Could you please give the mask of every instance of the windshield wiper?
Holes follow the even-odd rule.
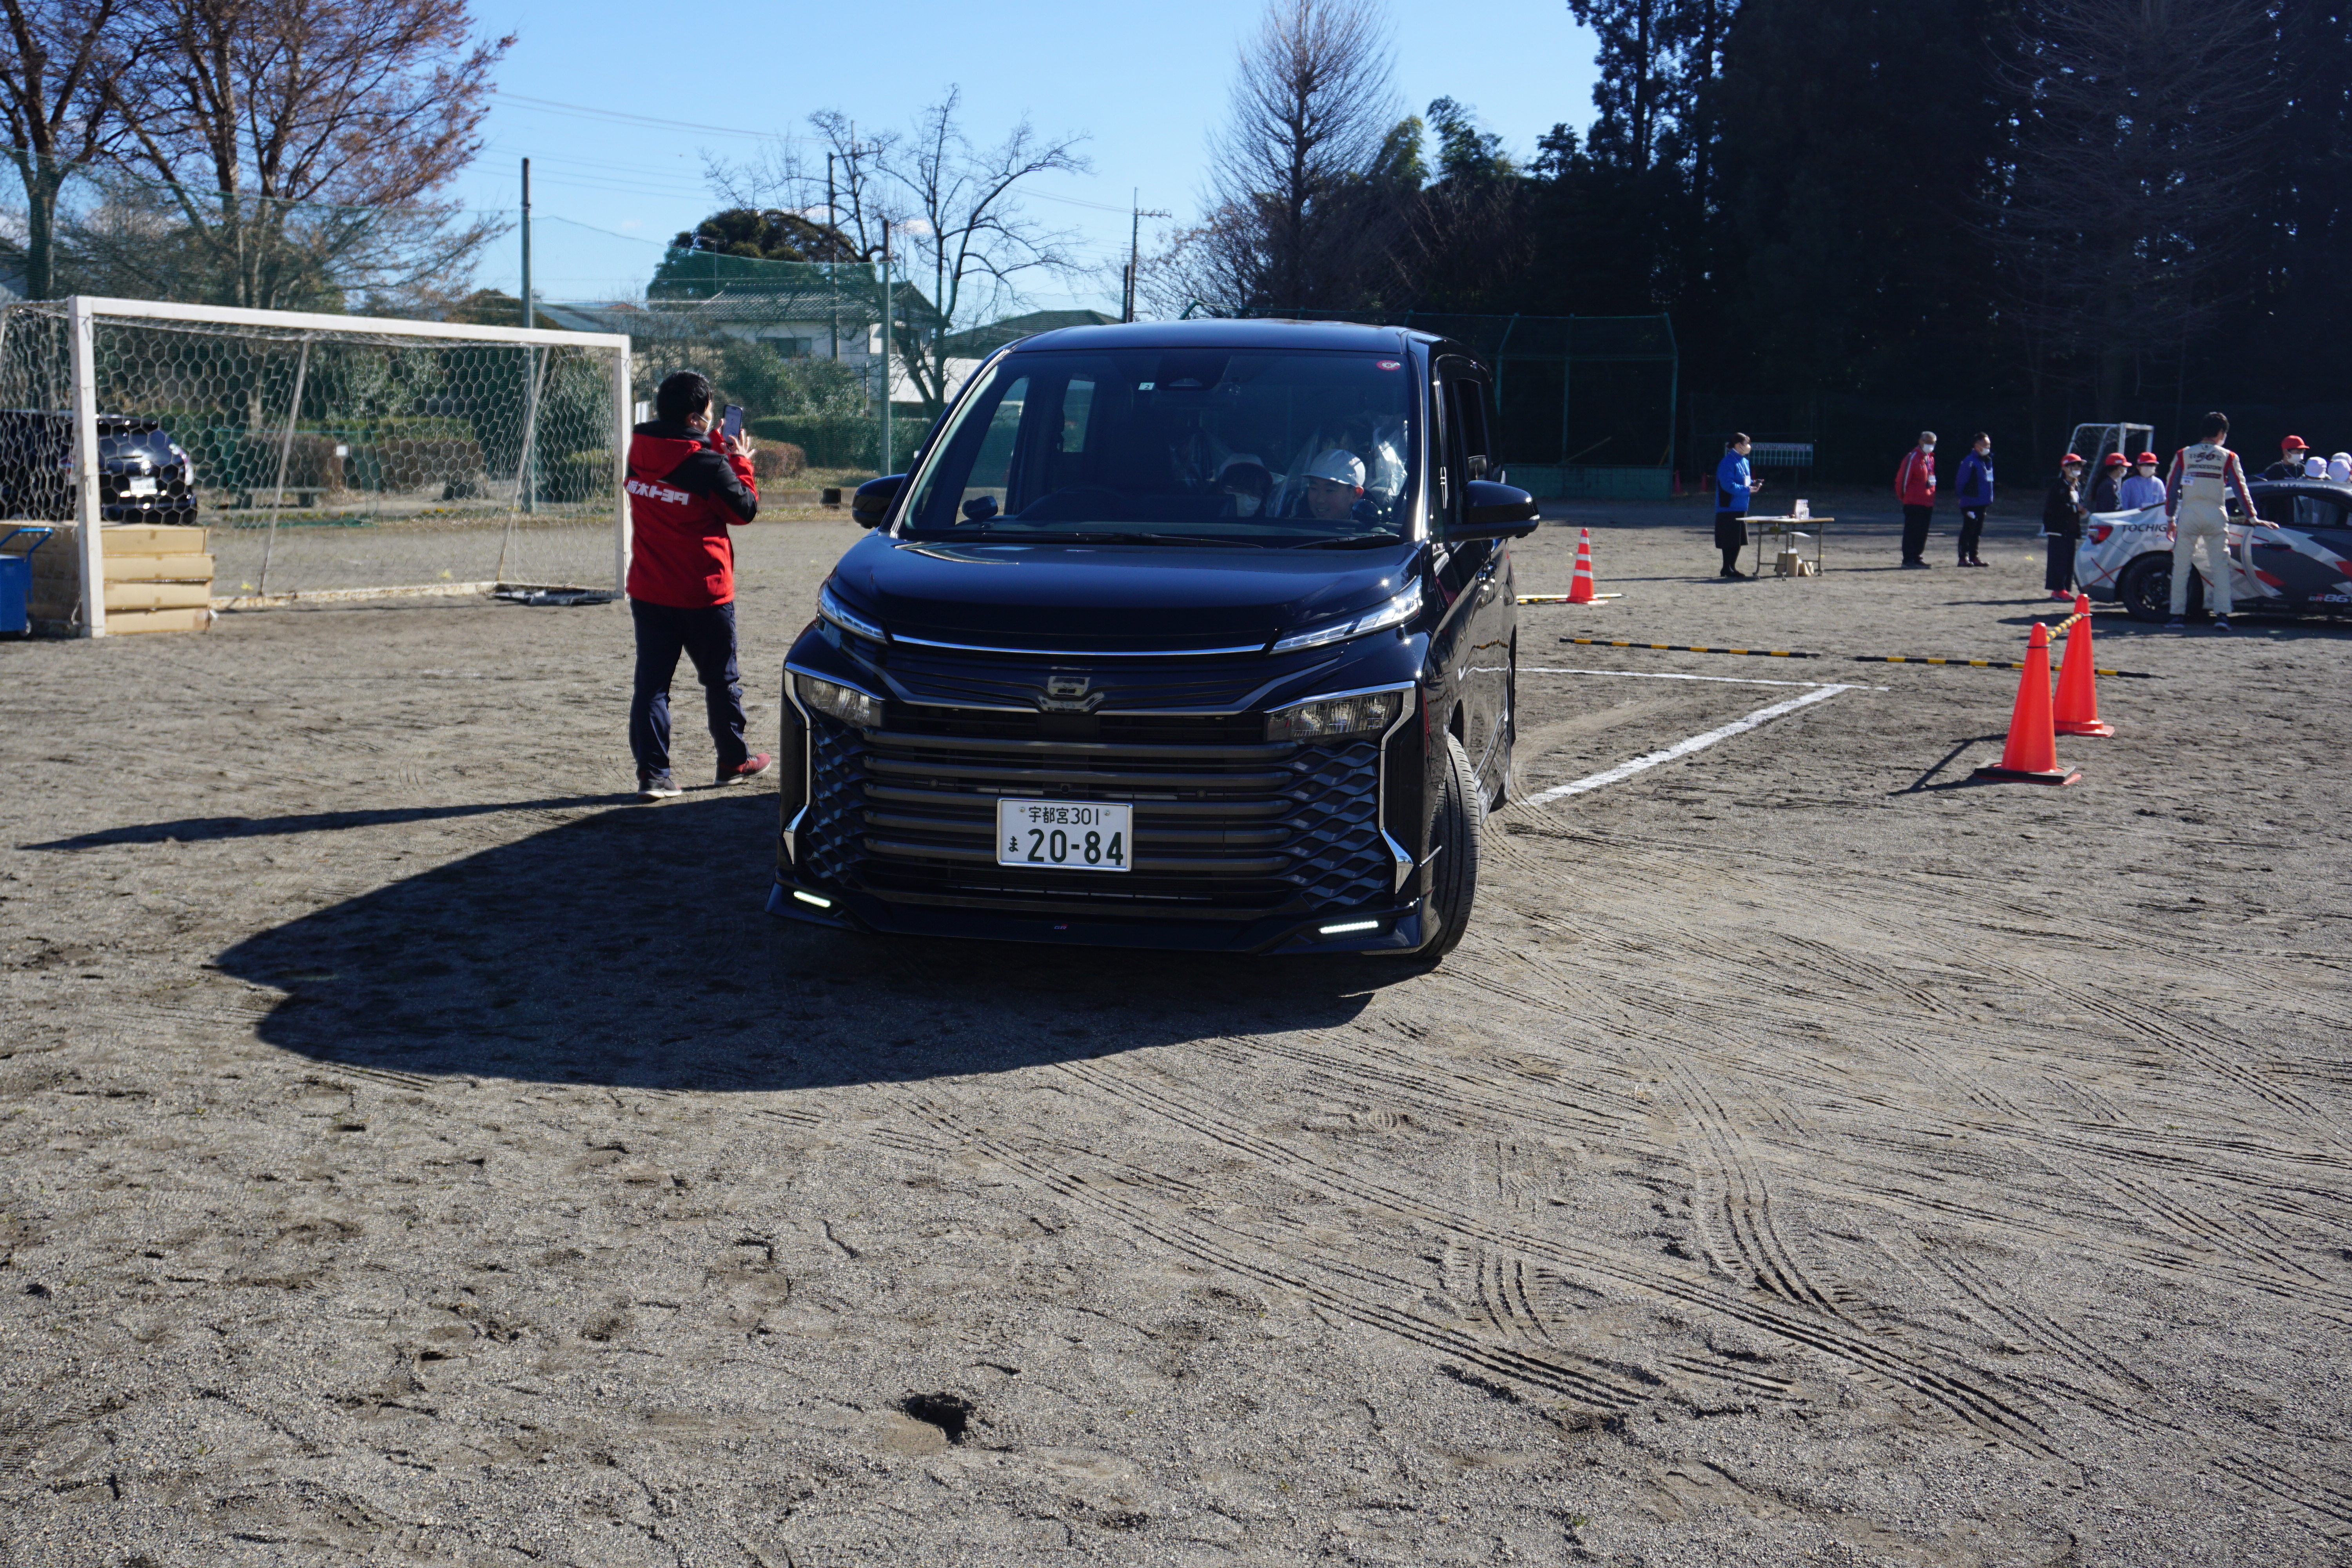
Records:
[[[1203,536],[1140,531],[1089,531],[1040,534],[1041,540],[1087,542],[1160,543],[1193,545],[1221,548],[1232,546],[1265,548],[1262,542],[1221,536]]]
[[[1367,549],[1403,542],[1398,535],[1386,533],[1368,533],[1313,540],[1286,547],[1293,549]]]

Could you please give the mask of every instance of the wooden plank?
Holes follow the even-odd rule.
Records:
[[[101,542],[107,554],[145,555],[202,552],[206,547],[206,530],[196,526],[126,524],[106,526],[101,532]]]
[[[102,531],[101,542],[107,555],[141,556],[199,553],[206,550],[206,530],[201,527],[171,525],[108,525]],[[37,563],[53,555],[75,553],[75,526],[43,523],[33,526],[55,527],[55,534],[46,544],[30,535],[17,536],[0,549],[10,554],[32,553]],[[0,520],[0,536],[21,525]]]
[[[212,588],[210,582],[157,583],[142,582],[120,583],[109,582],[105,591],[105,605],[110,616],[118,611],[209,607]]]
[[[164,609],[113,611],[110,608],[106,620],[106,629],[109,635],[142,632],[198,631],[209,629],[214,613],[208,608],[168,608]]]
[[[105,582],[211,582],[215,574],[215,557],[206,554],[138,555],[119,556],[109,554],[104,563]],[[57,566],[48,563],[46,552],[33,559],[34,581],[79,581],[79,556],[64,556]]]

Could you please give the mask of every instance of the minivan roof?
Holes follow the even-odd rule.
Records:
[[[1191,321],[1078,326],[1054,330],[1018,341],[1013,347],[1015,353],[1037,350],[1099,351],[1119,349],[1326,350],[1377,353],[1399,351],[1408,341],[1428,343],[1439,341],[1429,334],[1407,329],[1343,322],[1254,319],[1204,319]]]

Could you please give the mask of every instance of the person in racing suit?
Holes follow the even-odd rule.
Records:
[[[2227,632],[2231,606],[2231,567],[2227,530],[2227,500],[2234,494],[2249,524],[2275,528],[2276,524],[2259,517],[2237,455],[2225,445],[2231,423],[2223,413],[2208,413],[2200,442],[2177,453],[2166,482],[2166,517],[2174,535],[2169,629],[2184,629],[2188,591],[2197,545],[2202,541],[2206,549],[2206,582],[2215,630]]]

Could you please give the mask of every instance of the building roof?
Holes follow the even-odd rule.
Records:
[[[980,358],[1022,338],[1066,328],[1118,324],[1118,317],[1090,310],[1038,310],[1003,319],[995,322],[950,335],[946,342],[952,355]]]

